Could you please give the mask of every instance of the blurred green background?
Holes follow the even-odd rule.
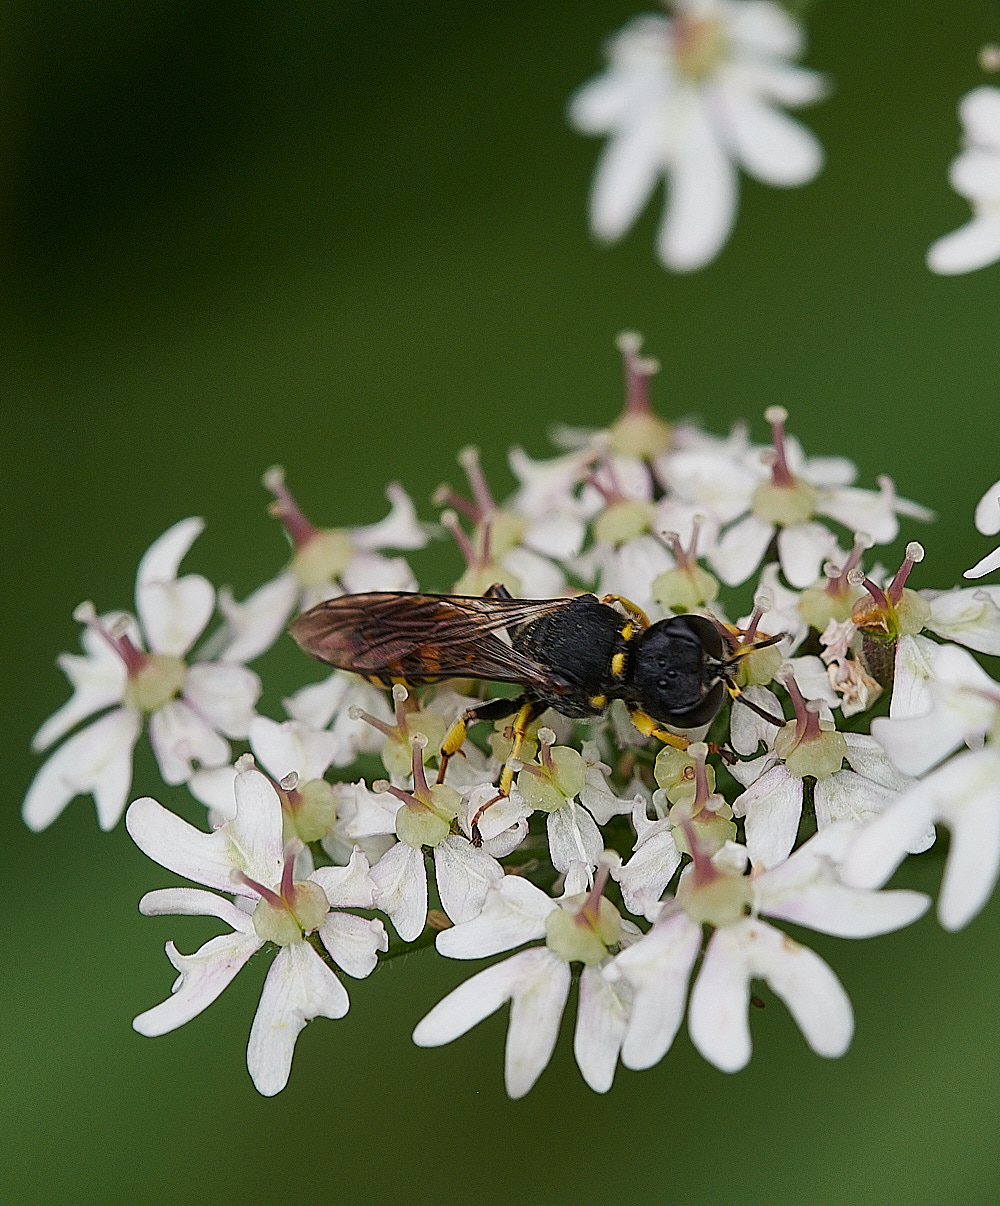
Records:
[[[265,967],[254,962],[208,1012],[177,1033],[150,1041],[131,1032],[130,1018],[166,995],[172,975],[161,948],[168,936],[190,951],[219,926],[190,919],[140,919],[141,892],[173,881],[117,831],[99,834],[90,800],[77,800],[47,832],[33,837],[19,823],[20,801],[39,761],[27,752],[31,733],[68,695],[54,655],[77,646],[76,603],[129,607],[138,556],[176,518],[201,513],[210,525],[185,564],[244,594],[274,573],[286,554],[258,475],[276,460],[317,522],[356,525],[382,516],[386,481],[403,480],[430,519],[429,496],[462,444],[475,440],[501,493],[510,486],[503,450],[514,439],[541,456],[552,421],[605,424],[620,405],[615,332],[633,326],[665,367],[654,388],[661,414],[698,414],[716,431],[745,415],[763,438],[762,409],[780,401],[811,452],[852,455],[869,486],[881,471],[941,515],[933,530],[903,529],[929,546],[916,585],[948,586],[993,545],[972,530],[972,507],[1000,471],[996,437],[1000,266],[950,280],[928,274],[925,247],[969,216],[944,175],[960,139],[955,104],[982,76],[976,50],[1000,34],[1000,4],[822,0],[811,12],[809,64],[831,73],[832,96],[803,116],[828,149],[828,167],[813,185],[783,192],[745,181],[736,232],[716,263],[692,277],[667,276],[651,253],[660,199],[619,247],[596,248],[585,229],[585,198],[599,144],[566,128],[566,97],[600,67],[600,41],[636,10],[625,0],[509,0],[504,5],[311,0],[277,3],[10,2],[0,17],[0,287],[3,363],[3,564],[5,973],[0,981],[0,1196],[26,1203],[275,1201],[285,1197],[382,1203],[770,1202],[776,1204],[996,1202],[1000,1177],[1000,1043],[996,1036],[998,900],[959,935],[944,937],[932,917],[902,934],[864,943],[816,939],[852,993],[859,1029],[848,1056],[832,1064],[811,1055],[780,1004],[754,1014],[755,1059],[735,1077],[704,1064],[684,1036],[654,1071],[620,1074],[606,1098],[584,1088],[565,1032],[550,1067],[526,1101],[502,1095],[502,1015],[444,1050],[416,1050],[410,1028],[469,968],[420,953],[350,986],[351,1014],[304,1031],[288,1090],[270,1102],[255,1095],[244,1066],[246,1039]],[[272,714],[282,692],[317,672],[283,649],[264,665]],[[445,546],[414,558],[426,586],[447,586],[458,566]],[[139,756],[134,787],[185,809],[184,792],[164,793],[148,755]],[[907,871],[909,883],[937,886],[940,851]]]

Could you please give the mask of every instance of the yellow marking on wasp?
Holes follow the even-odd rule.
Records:
[[[464,717],[459,717],[450,727],[441,745],[441,753],[447,757],[453,756],[459,750],[467,735],[467,724]]]
[[[626,657],[624,652],[619,652],[614,654],[611,660],[611,673],[614,678],[620,678],[624,673]]]
[[[607,696],[603,694],[599,694],[590,697],[589,702],[592,707],[597,708],[603,708],[607,702]]]
[[[621,634],[623,640],[628,641],[634,637],[635,633],[635,625],[631,622],[622,627]]]

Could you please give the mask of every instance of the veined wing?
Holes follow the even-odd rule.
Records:
[[[562,684],[548,668],[512,648],[508,641],[495,633],[544,617],[573,603],[573,599],[527,600],[395,592],[346,595],[320,603],[293,621],[289,630],[302,648],[320,661],[361,674],[403,678],[415,684],[453,676],[512,682],[556,692]]]

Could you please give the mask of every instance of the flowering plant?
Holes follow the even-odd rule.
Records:
[[[578,982],[574,1052],[585,1082],[606,1092],[618,1063],[645,1069],[665,1057],[686,1013],[694,1046],[718,1068],[734,1072],[751,1058],[748,1006],[767,987],[786,1004],[813,1050],[830,1058],[848,1049],[854,1025],[849,996],[827,963],[782,928],[784,922],[847,938],[871,937],[913,923],[931,903],[922,893],[884,887],[901,859],[930,848],[942,823],[952,839],[937,913],[949,930],[965,925],[990,896],[1000,869],[1000,687],[967,651],[1000,655],[1000,599],[994,586],[944,590],[918,585],[925,551],[913,540],[895,570],[865,561],[907,523],[933,518],[880,477],[877,490],[857,485],[850,460],[805,455],[779,406],[767,409],[770,443],[758,446],[742,425],[723,435],[661,419],[649,401],[655,366],[632,333],[620,336],[627,404],[605,430],[558,429],[562,452],[539,462],[512,448],[515,493],[498,503],[473,449],[459,453],[471,498],[442,485],[440,524],[422,523],[403,488],[389,486],[390,516],[366,528],[321,530],[306,518],[278,469],[263,477],[293,549],[288,566],[240,603],[198,575],[178,575],[202,521],[185,519],[155,541],[138,566],[136,616],[80,605],[83,654],[60,657],[75,693],[35,736],[39,751],[67,738],[39,769],[23,807],[30,828],[49,826],[76,794],[93,795],[102,828],[114,827],[130,794],[132,750],[146,722],[164,782],[186,785],[206,809],[204,826],[192,826],[146,796],[127,809],[127,832],[153,860],[200,886],[151,890],[139,902],[142,913],[216,916],[231,929],[188,956],[166,947],[178,975],[170,997],[134,1020],[140,1034],[164,1034],[205,1009],[252,956],[274,955],[248,1043],[248,1068],[259,1092],[272,1096],[288,1082],[296,1035],[312,1017],[342,1018],[350,1002],[340,974],[363,978],[400,953],[428,946],[454,960],[507,956],[469,978],[416,1024],[419,1046],[444,1044],[510,1001],[505,1080],[511,1096],[526,1094],[549,1061],[572,984]],[[560,673],[623,684],[582,709],[547,707],[525,675],[528,714],[520,728],[488,682],[428,673],[381,686],[342,667],[286,698],[284,720],[259,714],[260,678],[247,666],[279,639],[289,617],[339,597],[363,609],[419,590],[403,553],[449,531],[466,565],[446,589],[448,596],[592,600],[623,634],[678,615],[697,635],[699,713],[694,726],[652,724],[627,689],[638,672],[627,647],[602,666],[584,641]],[[493,626],[489,638],[523,652],[523,624]],[[982,501],[980,528],[994,533],[995,489]],[[438,631],[419,632],[429,663]],[[220,622],[193,655],[217,608]]]

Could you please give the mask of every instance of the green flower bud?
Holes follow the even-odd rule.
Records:
[[[719,927],[733,923],[747,914],[752,900],[752,887],[749,877],[721,874],[708,882],[698,885],[694,876],[683,876],[678,886],[677,899],[691,919],[699,924],[708,924]]]
[[[706,570],[698,566],[691,569],[685,569],[678,566],[659,574],[653,581],[651,588],[652,597],[663,606],[678,614],[693,613],[718,597],[720,586],[718,580]]]
[[[823,779],[840,770],[848,751],[846,741],[842,734],[833,729],[825,729],[814,739],[795,742],[796,721],[790,721],[775,737],[774,750],[784,762],[789,772],[800,778],[811,776],[817,779]]]
[[[904,588],[899,602],[896,606],[896,611],[899,635],[914,635],[920,633],[927,624],[931,617],[931,607],[927,600],[912,590]]]
[[[299,800],[292,819],[295,833],[302,841],[307,843],[319,840],[331,830],[336,821],[336,802],[332,786],[325,779],[313,779],[298,788]]]
[[[635,538],[649,530],[655,513],[655,507],[652,503],[635,500],[624,500],[610,504],[597,518],[594,524],[594,537],[599,542],[617,546]]]
[[[617,909],[604,897],[600,898],[596,924],[591,924],[590,919],[580,910],[588,897],[584,895],[571,898],[552,911],[546,919],[546,945],[555,953],[569,962],[599,963],[607,956],[608,948],[619,941],[621,930],[621,919]]]
[[[418,850],[424,846],[435,847],[450,833],[450,824],[425,805],[404,804],[397,812],[395,822],[396,835],[400,841]]]
[[[647,412],[626,412],[613,424],[608,433],[608,446],[611,452],[650,461],[670,448],[672,439],[669,425],[652,413]]]
[[[814,515],[817,499],[817,493],[814,487],[799,478],[790,486],[777,485],[770,479],[761,483],[754,491],[751,501],[751,509],[762,521],[779,526],[790,527],[807,521]]]

